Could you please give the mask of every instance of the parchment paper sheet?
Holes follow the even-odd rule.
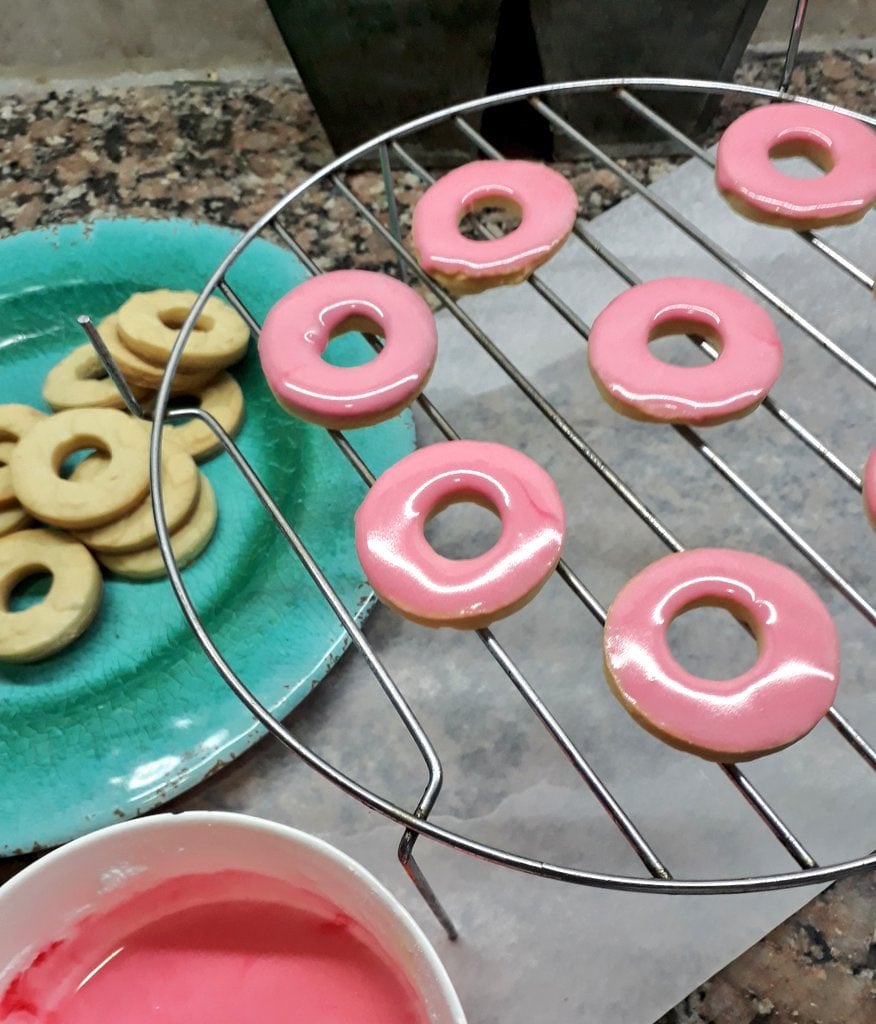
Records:
[[[362,860],[404,901],[434,940],[473,1024],[602,1021],[647,1024],[812,896],[812,889],[752,896],[654,897],[574,887],[513,873],[423,841],[417,856],[462,934],[458,944],[447,941],[394,860],[400,830],[364,811],[270,742],[179,803],[251,811],[319,833]],[[447,826],[528,855],[599,871],[644,874],[641,865],[475,636],[421,629],[378,607],[366,630],[443,756],[447,780],[434,817]],[[717,877],[792,870],[795,865],[717,767],[670,749],[638,728],[611,696],[602,677],[599,626],[556,577],[532,605],[494,631],[676,877]],[[526,285],[467,299],[464,306],[605,460],[609,462],[686,546],[732,546],[761,552],[802,572],[824,597],[840,628],[844,668],[838,706],[872,742],[876,735],[873,628],[672,429],[622,419],[600,400],[588,374],[583,341]],[[441,313],[439,366],[427,393],[464,436],[501,441],[519,447],[551,470],[563,494],[571,524],[565,557],[605,606],[629,576],[668,550],[544,419],[448,314]],[[876,601],[876,542],[855,492],[762,409],[748,419],[701,432],[706,441],[862,593]],[[705,167],[691,162],[654,187],[870,369],[876,367],[876,303],[870,294],[792,234],[747,222],[724,206]],[[815,858],[823,864],[864,854],[876,845],[876,790],[871,771],[824,722],[797,746],[744,768]],[[426,780],[421,763],[361,658],[350,654],[290,721],[293,730],[364,782],[413,807]],[[785,370],[772,395],[859,472],[876,436],[873,393],[774,310],[785,349]],[[635,197],[594,221],[592,231],[644,279],[688,273],[746,287]],[[588,324],[624,283],[573,238],[541,276]],[[688,634],[690,664],[711,643],[739,670],[754,650],[746,635],[717,611]],[[872,273],[876,259],[872,213],[862,224],[824,234]],[[436,440],[433,428],[424,426],[420,441]]]

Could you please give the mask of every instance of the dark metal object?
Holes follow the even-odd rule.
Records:
[[[485,96],[501,0],[349,0],[343,3],[327,3],[323,0],[266,0],[333,147],[339,153],[396,124],[456,101]],[[438,127],[422,139],[422,149],[451,157],[460,152],[460,138],[450,127]]]
[[[765,6],[766,0],[683,0],[612,0],[608,2],[583,4],[578,0],[529,0],[546,82],[585,77],[653,75],[730,81]],[[598,95],[578,94],[561,97],[552,105],[561,118],[572,121],[584,134],[619,155],[634,149],[641,156],[644,142],[653,151],[667,151],[667,137],[616,106],[604,102]],[[680,92],[647,96],[653,106],[682,130],[695,135],[712,120],[719,98]],[[580,149],[561,132],[555,136],[555,158],[580,159]]]
[[[266,0],[335,150],[340,153],[399,123],[458,101],[554,81],[611,76],[653,75],[730,80],[767,0],[684,0],[604,0],[599,4],[574,0],[350,0],[342,4],[327,4],[322,0]],[[634,144],[641,155],[643,142],[664,151],[674,143],[657,130],[646,130],[627,110],[584,93],[558,98],[557,113],[579,125],[588,136],[618,153]],[[485,112],[484,135],[508,154],[549,158],[570,156],[577,148],[521,103]],[[656,98],[656,109],[685,131],[695,132],[710,119],[717,99],[704,94],[674,93]],[[464,140],[445,125],[418,135],[412,154],[436,166],[466,158]]]

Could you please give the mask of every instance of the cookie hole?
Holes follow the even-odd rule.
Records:
[[[362,332],[382,338],[382,330],[376,322],[364,317],[350,317],[345,320],[332,332],[328,343],[322,354],[323,360],[330,365],[345,368],[360,366],[370,362],[379,354],[362,336]]]
[[[816,179],[824,176],[826,170],[804,156],[788,156],[779,158],[771,157],[769,162],[784,176],[797,179]]]
[[[66,456],[63,460],[58,471],[62,479],[68,480],[77,466],[87,458],[95,453],[99,449],[89,448],[84,448],[75,451]]]
[[[8,465],[16,442],[10,441],[0,441],[0,466],[4,466]]]
[[[672,621],[667,632],[668,646],[673,656],[684,669],[699,677],[714,681],[725,681],[735,678],[753,667],[758,657],[757,644],[752,634],[726,608],[714,606],[684,610]],[[740,617],[745,618],[741,608]]]
[[[654,356],[662,362],[675,366],[690,368],[704,366],[713,362],[709,355],[698,345],[692,342],[688,336],[680,334],[674,334],[661,337],[649,342],[649,349]]]
[[[476,205],[473,212],[465,214],[460,221],[458,227],[459,231],[465,238],[476,241],[484,241],[489,239],[481,229],[485,226],[489,227],[491,236],[505,236],[511,233],[520,225],[522,218],[522,210],[515,204],[507,206],[498,206],[488,201],[483,205]]]
[[[102,363],[98,361],[96,365],[90,366],[78,376],[80,380],[92,380],[99,381],[108,379],[108,375]]]
[[[791,144],[774,146],[769,152],[770,161],[774,168],[787,177],[799,179],[815,179],[823,176],[833,168],[833,160],[829,151],[821,146],[792,143]]]
[[[429,519],[425,529],[426,539],[436,552],[446,558],[456,560],[464,560],[476,557],[490,550],[497,542],[501,534],[501,522],[496,509],[478,504],[470,498],[461,497]]]
[[[648,339],[649,350],[654,357],[667,364],[684,368],[692,368],[706,366],[714,361],[704,350],[689,337],[688,333],[702,338],[721,353],[721,342],[715,331],[705,324],[691,322],[667,324],[651,332]]]
[[[44,570],[37,570],[21,580],[13,587],[8,596],[7,603],[9,612],[19,612],[24,611],[44,600],[51,587],[52,575]]]
[[[182,327],[189,313],[189,309],[178,307],[159,311],[158,317],[162,324],[169,329],[179,331]],[[201,314],[197,319],[193,328],[194,332],[206,332],[212,330],[215,321],[209,315]]]

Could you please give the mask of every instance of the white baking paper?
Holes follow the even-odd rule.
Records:
[[[248,810],[322,835],[360,859],[409,907],[438,947],[473,1024],[579,1024],[584,1020],[648,1024],[810,898],[812,889],[760,895],[704,897],[646,896],[575,887],[514,873],[421,840],[416,855],[462,935],[455,944],[445,938],[394,859],[400,830],[356,805],[269,740],[176,806]],[[643,875],[644,869],[475,635],[420,629],[379,607],[365,630],[436,744],[447,776],[434,819],[469,836],[538,858],[597,871]],[[599,625],[556,577],[533,604],[494,631],[667,866],[680,879],[793,871],[795,864],[716,766],[670,749],[640,729],[615,702],[602,677]],[[525,284],[465,300],[463,306],[686,546],[714,545],[756,550],[798,570],[822,593],[840,628],[844,668],[837,706],[872,742],[876,737],[873,627],[670,427],[639,424],[616,415],[599,397],[588,375],[584,341]],[[571,524],[565,557],[604,606],[631,575],[668,550],[545,420],[446,312],[440,313],[440,358],[428,393],[462,435],[516,445],[551,470],[562,492]],[[876,542],[856,492],[762,409],[746,420],[701,432],[707,443],[870,601],[876,600]],[[654,187],[858,360],[876,370],[876,304],[869,292],[790,233],[753,224],[732,213],[715,192],[708,168],[691,162]],[[865,854],[876,846],[876,790],[871,771],[826,722],[793,748],[743,768],[814,857],[824,864]],[[289,722],[294,732],[364,783],[413,808],[426,781],[422,764],[361,658],[350,653]],[[774,310],[785,349],[785,370],[772,395],[859,473],[876,437],[874,393]],[[590,226],[594,234],[643,278],[694,274],[746,287],[636,197],[609,211]],[[540,275],[588,324],[624,283],[574,238]],[[739,670],[753,651],[745,634],[716,612],[699,627]],[[863,224],[823,234],[871,272],[876,266],[872,213]],[[426,425],[421,442],[437,439]]]

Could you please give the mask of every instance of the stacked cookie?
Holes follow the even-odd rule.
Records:
[[[80,635],[96,615],[102,591],[99,564],[116,575],[142,581],[163,575],[165,568],[158,545],[149,492],[148,454],[151,424],[123,411],[123,401],[88,343],[70,352],[45,378],[43,394],[54,415],[18,403],[0,406],[0,653],[0,660],[34,661],[54,653]],[[163,506],[177,565],[189,565],[205,548],[215,529],[218,511],[214,491],[196,464],[221,448],[210,428],[194,418],[179,426],[165,426],[162,441],[161,484]],[[194,293],[163,291],[134,295],[119,311],[102,322],[98,329],[139,401],[148,407],[151,391],[158,386],[177,332],[195,299]],[[174,382],[174,391],[188,395],[233,435],[244,418],[241,388],[225,368],[244,354],[249,333],[244,321],[220,300],[210,299],[192,337],[194,357]],[[23,611],[9,611],[8,600],[15,586],[29,576],[46,570],[54,577],[46,599]],[[71,467],[71,455],[92,451]],[[51,529],[32,528],[34,519]]]
[[[197,296],[194,292],[162,290],[136,294],[98,325],[98,331],[137,400],[147,409],[164,376],[165,368],[179,330]],[[212,415],[228,433],[235,434],[243,418],[243,397],[237,381],[224,370],[245,355],[250,331],[242,318],[221,300],[211,296],[196,323],[180,361],[171,386],[172,394],[192,396],[193,402]],[[87,342],[72,351],[48,373],[43,388],[43,397],[54,410],[89,407],[125,408],[121,396],[105,372],[93,347]],[[176,439],[198,460],[209,457],[221,447],[210,429],[197,420],[171,429]]]

